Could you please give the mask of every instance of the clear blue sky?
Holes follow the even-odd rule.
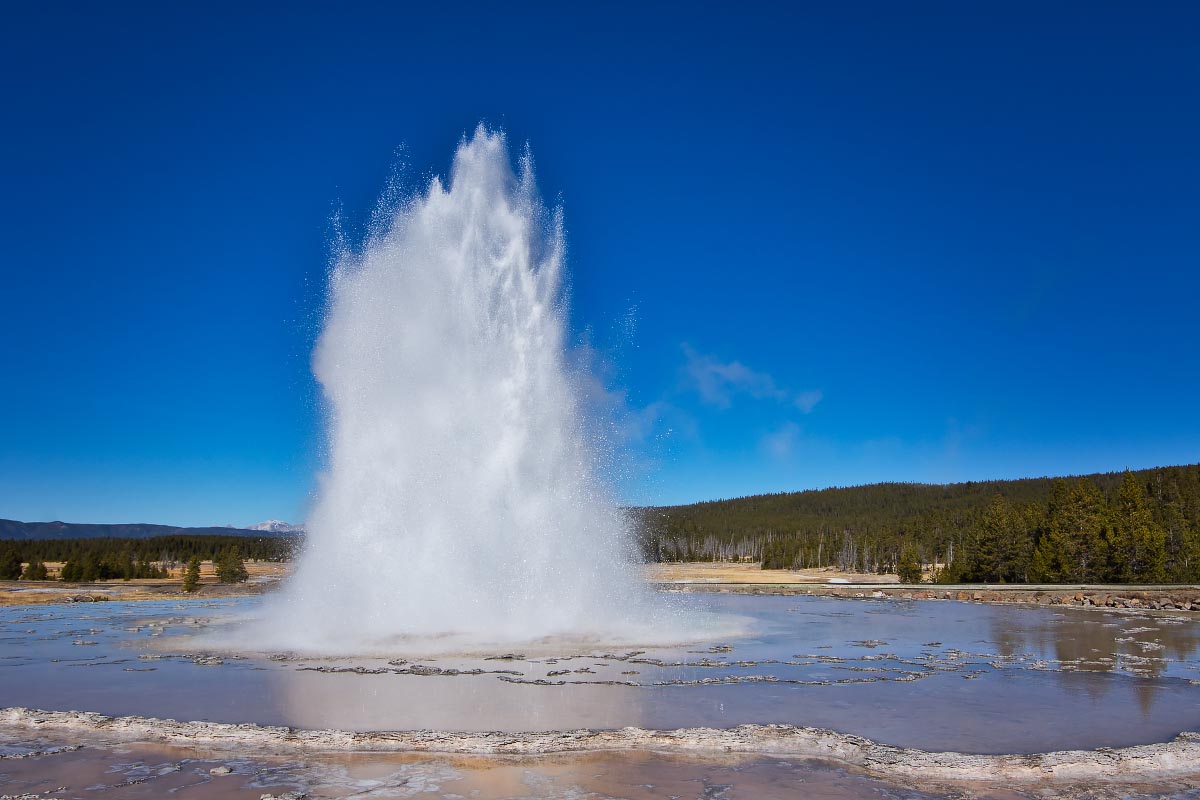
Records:
[[[618,481],[623,501],[661,503],[884,480],[945,481],[1111,470],[1200,460],[1200,48],[1200,6],[1186,3],[879,3],[788,6],[604,5],[591,12],[512,4],[345,4],[246,11],[243,4],[9,4],[0,27],[3,278],[0,299],[0,518],[216,524],[302,518],[321,462],[317,394],[309,370],[335,209],[361,225],[396,165],[409,188],[446,169],[456,140],[482,119],[533,149],[543,194],[565,206],[574,335],[594,345],[624,399],[631,466]]]

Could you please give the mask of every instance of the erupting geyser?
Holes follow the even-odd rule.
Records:
[[[503,134],[479,130],[457,149],[448,186],[433,178],[426,193],[404,205],[371,236],[360,253],[344,253],[333,264],[326,318],[313,363],[328,402],[329,464],[309,521],[306,548],[272,618],[271,632],[293,648],[340,651],[436,641],[448,646],[524,642],[555,635],[631,642],[655,627],[661,640],[661,604],[632,575],[630,526],[600,480],[576,384],[566,366],[561,217],[540,204],[528,158],[514,175]]]

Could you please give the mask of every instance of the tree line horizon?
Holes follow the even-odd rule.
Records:
[[[253,538],[238,536],[176,534],[144,538],[122,537],[9,540],[0,541],[0,580],[61,580],[67,582],[101,582],[109,580],[166,579],[174,577],[173,571],[180,569],[186,586],[189,573],[196,572],[192,588],[198,583],[198,569],[202,561],[212,561],[219,581],[223,583],[243,582],[249,578],[243,560],[272,561],[290,561],[294,542],[276,537]],[[63,564],[56,577],[50,574],[45,562],[57,562]]]
[[[1200,464],[1078,476],[939,484],[885,483],[709,501],[682,506],[629,508],[641,557],[646,562],[751,561],[766,569],[834,568],[860,573],[897,574],[906,582],[983,583],[1200,583]],[[45,562],[67,562],[58,577],[76,581],[167,577],[166,565],[182,565],[194,559],[221,561],[236,547],[238,559],[289,561],[300,542],[284,538],[177,534],[144,538],[91,538],[0,541],[0,579],[46,580]]]
[[[1076,476],[938,484],[886,483],[710,501],[681,506],[633,509],[640,525],[639,546],[646,562],[758,561],[764,569],[836,568],[851,572],[897,574],[906,582],[979,583],[1188,583],[1200,581],[1200,464]]]

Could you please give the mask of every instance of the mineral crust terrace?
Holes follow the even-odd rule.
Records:
[[[0,709],[0,724],[14,733],[86,738],[89,745],[133,741],[251,753],[324,752],[402,752],[526,756],[558,753],[636,750],[695,755],[736,753],[813,758],[837,762],[865,773],[912,785],[950,784],[982,781],[1012,785],[1102,783],[1133,783],[1194,781],[1200,777],[1200,733],[1183,732],[1170,742],[1113,749],[1066,751],[1027,755],[986,755],[926,751],[880,744],[864,738],[823,729],[786,725],[744,725],[728,729],[698,728],[658,731],[631,727],[614,730],[547,731],[534,733],[413,731],[354,732],[335,730],[308,730],[249,724],[190,722],[132,716],[114,717],[79,711],[56,712],[16,707]]]
[[[1073,606],[1091,608],[1110,608],[1146,611],[1183,611],[1200,612],[1200,587],[1191,585],[1126,587],[1116,586],[1011,585],[1007,586],[975,585],[947,586],[928,585],[864,584],[836,585],[660,582],[658,586],[663,589],[688,592],[709,592],[766,595],[809,595],[830,597],[921,600],[948,600],[972,602]]]

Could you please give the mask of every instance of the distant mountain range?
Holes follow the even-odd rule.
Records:
[[[303,534],[305,529],[302,525],[295,525],[282,521],[273,519],[248,526],[247,530],[264,532],[276,534]]]
[[[88,524],[55,522],[28,522],[0,519],[0,539],[19,540],[35,540],[77,538],[145,538],[176,535],[199,536],[207,535],[261,537],[265,536],[287,536],[296,535],[303,532],[303,528],[274,520],[270,520],[248,528],[239,528],[227,526],[199,527],[184,527],[141,523],[119,524]]]

